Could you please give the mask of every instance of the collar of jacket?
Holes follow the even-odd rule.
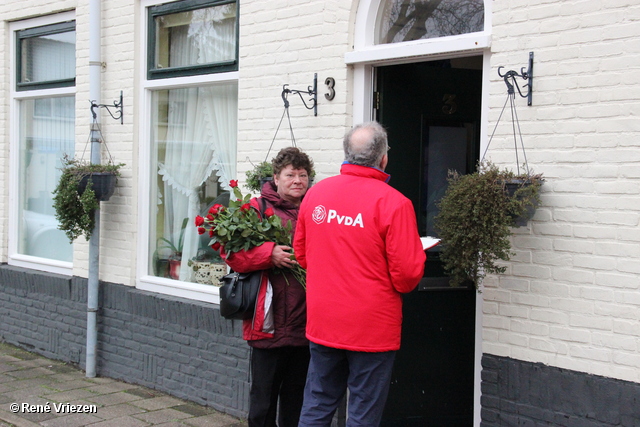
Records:
[[[348,162],[344,162],[341,167],[340,173],[344,175],[350,175],[359,176],[377,179],[388,183],[390,179],[390,175],[383,171],[379,169],[374,167],[358,165],[352,164]]]

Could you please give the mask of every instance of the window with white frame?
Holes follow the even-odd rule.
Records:
[[[11,132],[12,156],[11,160],[12,172],[12,203],[9,263],[65,273],[70,270],[73,256],[72,245],[58,226],[53,207],[53,192],[60,176],[61,159],[66,154],[72,157],[74,153],[75,127],[75,21],[70,20],[42,25],[37,25],[44,22],[67,18],[71,14],[64,14],[60,16],[12,23],[12,34],[14,39],[12,61],[12,123]]]
[[[225,269],[218,253],[209,247],[209,235],[198,235],[194,222],[196,216],[205,214],[214,203],[229,201],[229,180],[235,179],[238,99],[237,86],[238,54],[238,5],[236,1],[184,0],[147,7],[147,60],[145,89],[150,122],[143,155],[148,157],[148,223],[142,235],[147,235],[146,260],[139,283],[144,289],[157,290],[156,283],[172,294],[205,299],[202,295],[215,294],[216,276]],[[184,293],[181,289],[195,290],[196,295]]]

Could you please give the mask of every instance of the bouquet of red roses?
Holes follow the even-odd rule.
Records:
[[[236,200],[230,199],[228,207],[218,204],[211,207],[206,217],[196,216],[195,223],[199,234],[208,233],[211,238],[210,245],[216,251],[222,249],[229,254],[261,245],[266,242],[274,242],[278,245],[292,246],[292,226],[290,221],[284,224],[279,216],[275,215],[272,208],[267,208],[261,218],[256,209],[250,205],[251,194],[243,195],[238,187],[237,179],[229,182]],[[297,264],[292,272],[298,281],[305,287],[305,270]]]

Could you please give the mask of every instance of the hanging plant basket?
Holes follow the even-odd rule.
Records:
[[[111,162],[107,164],[90,164],[81,160],[71,158],[64,156],[62,160],[62,173],[56,188],[53,193],[53,206],[56,213],[56,218],[59,222],[59,228],[64,231],[71,242],[83,234],[88,241],[95,225],[94,211],[99,208],[99,202],[108,200],[114,192],[119,170],[125,164],[115,164]],[[91,178],[91,186],[87,185]]]
[[[539,190],[543,180],[542,175],[517,175],[505,169],[501,169],[488,162],[479,165],[477,172],[464,175],[450,173],[446,193],[438,203],[439,212],[435,219],[439,237],[442,239],[440,257],[448,274],[452,285],[460,285],[468,281],[472,282],[477,288],[486,274],[499,274],[505,272],[505,266],[498,261],[508,261],[512,254],[511,245],[512,227],[526,224],[527,218],[532,216],[539,201]]]
[[[541,179],[539,176],[532,178],[514,178],[504,183],[506,193],[509,198],[514,198],[519,204],[521,209],[520,213],[510,212],[509,215],[512,218],[514,227],[525,227],[533,217],[539,204],[539,197],[531,197],[531,193],[538,190],[531,186],[540,184],[535,181]]]
[[[247,176],[246,184],[247,188],[256,193],[260,193],[263,186],[267,181],[271,181],[273,178],[273,169],[271,163],[266,161],[264,161],[255,165],[253,169],[246,172],[246,178]]]
[[[108,201],[114,193],[117,180],[117,176],[115,172],[95,172],[81,177],[78,186],[78,190],[79,194],[83,194],[90,179],[92,183],[91,187],[95,194],[96,199],[100,201]]]
[[[246,172],[246,187],[251,191],[259,194],[266,183],[273,181],[273,168],[271,162],[267,161],[285,115],[287,116],[292,146],[296,148],[296,142],[288,110],[289,106],[289,103],[287,99],[289,93],[296,93],[302,98],[299,91],[287,89],[286,84],[281,95],[284,102],[284,111],[276,130],[264,160],[261,162],[254,165],[252,169]],[[311,185],[316,171],[312,171],[309,180],[309,185]]]

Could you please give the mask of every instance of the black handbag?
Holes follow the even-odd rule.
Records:
[[[245,273],[231,272],[220,279],[222,284],[219,291],[220,299],[220,312],[223,317],[227,319],[243,320],[252,318],[254,314],[258,291],[261,283],[262,270]],[[261,209],[257,209],[260,215],[266,210],[266,202],[264,198],[260,198],[261,204]]]
[[[220,289],[220,312],[223,317],[227,319],[235,319],[240,320],[252,318],[255,312],[255,308],[258,291],[261,283],[262,270],[258,270],[250,273],[243,273],[233,272],[226,275],[221,279],[222,285]]]

